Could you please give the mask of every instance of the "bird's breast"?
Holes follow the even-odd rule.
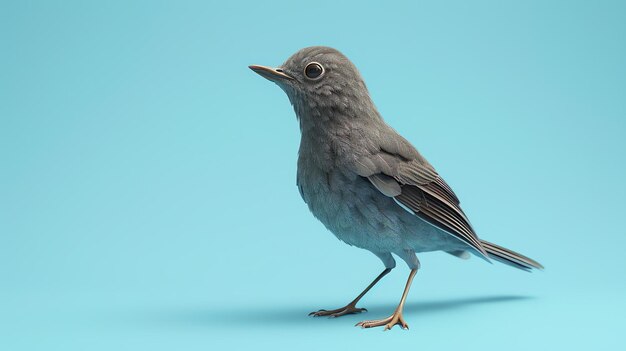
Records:
[[[298,177],[297,181],[299,189],[303,199],[315,217],[321,221],[325,226],[343,240],[342,235],[346,230],[350,222],[355,216],[355,205],[354,200],[358,192],[357,188],[358,176],[345,173],[339,170],[327,167],[318,167],[312,162],[305,160],[300,157],[298,169]]]
[[[393,203],[393,200],[383,195],[375,189],[367,179],[337,166],[329,166],[319,167],[316,162],[301,155],[298,164],[298,186],[303,199],[314,216],[319,220],[339,239],[351,245],[374,251],[384,252],[400,246],[402,241],[400,236],[403,224],[398,217],[403,215],[401,209]]]

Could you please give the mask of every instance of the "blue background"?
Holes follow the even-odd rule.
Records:
[[[249,349],[383,348],[496,350],[620,348],[626,317],[626,273],[624,216],[626,129],[626,9],[624,1],[439,1],[370,5],[336,1],[280,2],[69,2],[1,1],[0,20],[0,348],[4,350],[209,350],[216,346]],[[310,215],[294,184],[299,132],[294,114],[282,90],[248,70],[248,64],[278,65],[301,47],[323,44],[341,49],[359,68],[383,117],[422,151],[456,191],[480,236],[536,258],[548,268],[532,275],[474,258],[466,262],[442,253],[421,254],[422,268],[414,281],[405,312],[411,331],[353,328],[357,321],[387,316],[397,305],[408,271],[403,262],[361,301],[369,313],[333,319],[307,317],[308,311],[345,305],[383,269],[377,257],[339,242]]]

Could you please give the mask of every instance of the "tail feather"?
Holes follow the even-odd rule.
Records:
[[[487,253],[489,258],[493,259],[500,262],[525,271],[530,271],[533,269],[543,269],[544,267],[539,263],[534,260],[527,257],[518,253],[495,244],[482,240],[481,239],[481,244]]]

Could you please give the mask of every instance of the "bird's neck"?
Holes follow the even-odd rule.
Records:
[[[350,158],[355,149],[360,149],[364,148],[370,133],[380,129],[385,124],[368,96],[366,101],[360,100],[358,104],[332,105],[293,104],[301,128],[301,138],[299,154],[301,159],[306,159],[311,164],[315,164],[318,168],[328,170],[335,163],[337,159]]]
[[[338,97],[334,98],[317,99],[303,98],[290,98],[296,115],[300,125],[301,132],[303,137],[310,136],[321,136],[329,134],[335,135],[344,131],[358,129],[358,126],[367,125],[383,121],[368,94],[365,94],[357,99],[353,98],[342,98]]]

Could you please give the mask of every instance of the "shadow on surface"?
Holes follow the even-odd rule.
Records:
[[[462,308],[478,304],[484,304],[504,302],[509,302],[525,300],[529,300],[533,297],[525,296],[488,296],[486,297],[480,297],[456,299],[438,301],[416,302],[407,302],[405,305],[404,312],[406,315],[417,314],[419,315],[428,313],[439,312],[447,310]],[[394,305],[388,305],[380,306],[380,310],[387,310],[392,311],[397,307]]]
[[[305,307],[295,307],[291,306],[285,307],[278,306],[268,307],[244,307],[232,306],[232,308],[227,307],[221,308],[208,308],[204,307],[160,313],[154,316],[157,322],[168,324],[223,327],[246,326],[265,326],[308,325],[321,319],[328,320],[325,316],[316,318],[306,316],[310,311]],[[469,298],[455,299],[438,301],[410,302],[405,305],[405,316],[420,316],[425,314],[445,312],[450,310],[461,309],[475,305],[520,301],[532,299],[531,297],[523,296],[489,296]],[[369,313],[351,315],[329,320],[357,321],[387,316],[395,309],[397,304],[384,304],[367,306]]]

